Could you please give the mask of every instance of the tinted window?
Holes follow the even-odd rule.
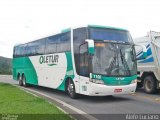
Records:
[[[105,29],[101,28],[91,28],[93,27],[89,28],[89,35],[90,39],[97,40],[110,40],[117,41],[128,42],[132,42],[132,39],[128,31],[122,30],[113,29],[109,29],[103,28]]]
[[[77,28],[79,29],[74,29],[73,32],[73,43],[74,53],[74,57],[75,61],[76,69],[77,74],[79,74],[79,66],[80,68],[79,64],[80,66],[79,59],[80,59],[79,54],[79,50],[80,52],[79,48],[82,43],[84,43],[87,38],[87,28]]]
[[[14,48],[14,52],[13,57],[17,57],[24,56],[25,50],[25,44],[17,46]]]
[[[42,40],[37,41],[38,47],[36,47],[37,55],[41,55],[44,54],[45,46],[45,39],[40,39]]]
[[[40,39],[42,40],[38,40],[33,42],[28,43],[25,50],[26,50],[26,55],[32,56],[33,55],[39,55],[44,54],[45,44],[45,39]]]
[[[18,47],[14,47],[13,57],[17,57],[17,55]]]
[[[79,46],[83,43],[84,43],[87,38],[87,28],[77,28],[79,29],[74,29],[73,32],[73,37],[74,51],[75,53],[79,53]]]
[[[38,47],[38,43],[36,42],[30,42],[29,44],[28,42],[26,49],[25,48],[26,52],[26,55],[30,56],[38,54],[38,50],[37,52]]]
[[[71,49],[70,40],[70,32],[66,32],[68,33],[63,33],[49,37],[46,39],[46,51],[45,52],[46,54],[57,53],[68,51],[72,50]]]
[[[31,56],[35,55],[48,54],[62,52],[69,51],[71,50],[70,39],[70,32],[65,32],[67,33],[63,33],[52,36],[38,40],[21,45],[14,47],[14,50],[13,57]]]
[[[69,50],[71,50],[70,39],[70,32],[66,33],[62,33],[59,37],[60,37],[59,41],[57,41],[57,52],[71,51]]]
[[[46,45],[45,52],[46,54],[55,53],[56,51],[56,38],[53,36],[46,38]]]

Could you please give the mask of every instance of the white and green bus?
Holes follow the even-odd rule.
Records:
[[[128,30],[117,28],[100,26],[88,25],[88,26],[72,29],[68,29],[64,30],[57,34],[44,38],[34,41],[23,44],[17,45],[14,47],[13,56],[13,78],[18,81],[20,86],[26,86],[30,84],[52,88],[64,91],[68,93],[71,98],[76,98],[77,94],[80,94],[92,96],[102,96],[118,94],[127,94],[135,92],[136,87],[137,71],[136,56],[133,42],[130,34]]]

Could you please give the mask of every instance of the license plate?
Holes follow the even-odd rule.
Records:
[[[117,93],[118,92],[122,92],[122,89],[116,89],[113,91]]]

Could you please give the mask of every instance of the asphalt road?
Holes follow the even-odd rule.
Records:
[[[105,115],[114,114],[159,114],[159,120],[160,118],[160,93],[153,95],[146,94],[143,90],[138,90],[135,94],[125,95],[106,96],[104,97],[96,97],[82,96],[78,99],[72,99],[67,96],[66,93],[52,89],[42,87],[32,86],[28,88],[32,90],[38,91],[47,95],[51,97],[56,98],[69,104],[74,107],[79,109],[85,112],[86,113],[91,115],[98,119],[102,120],[106,119],[105,116]],[[17,81],[12,80],[12,76],[0,76],[0,82],[3,82],[18,85]]]

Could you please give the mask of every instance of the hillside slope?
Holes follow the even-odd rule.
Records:
[[[12,59],[11,58],[7,58],[0,56],[0,74],[12,74]]]

